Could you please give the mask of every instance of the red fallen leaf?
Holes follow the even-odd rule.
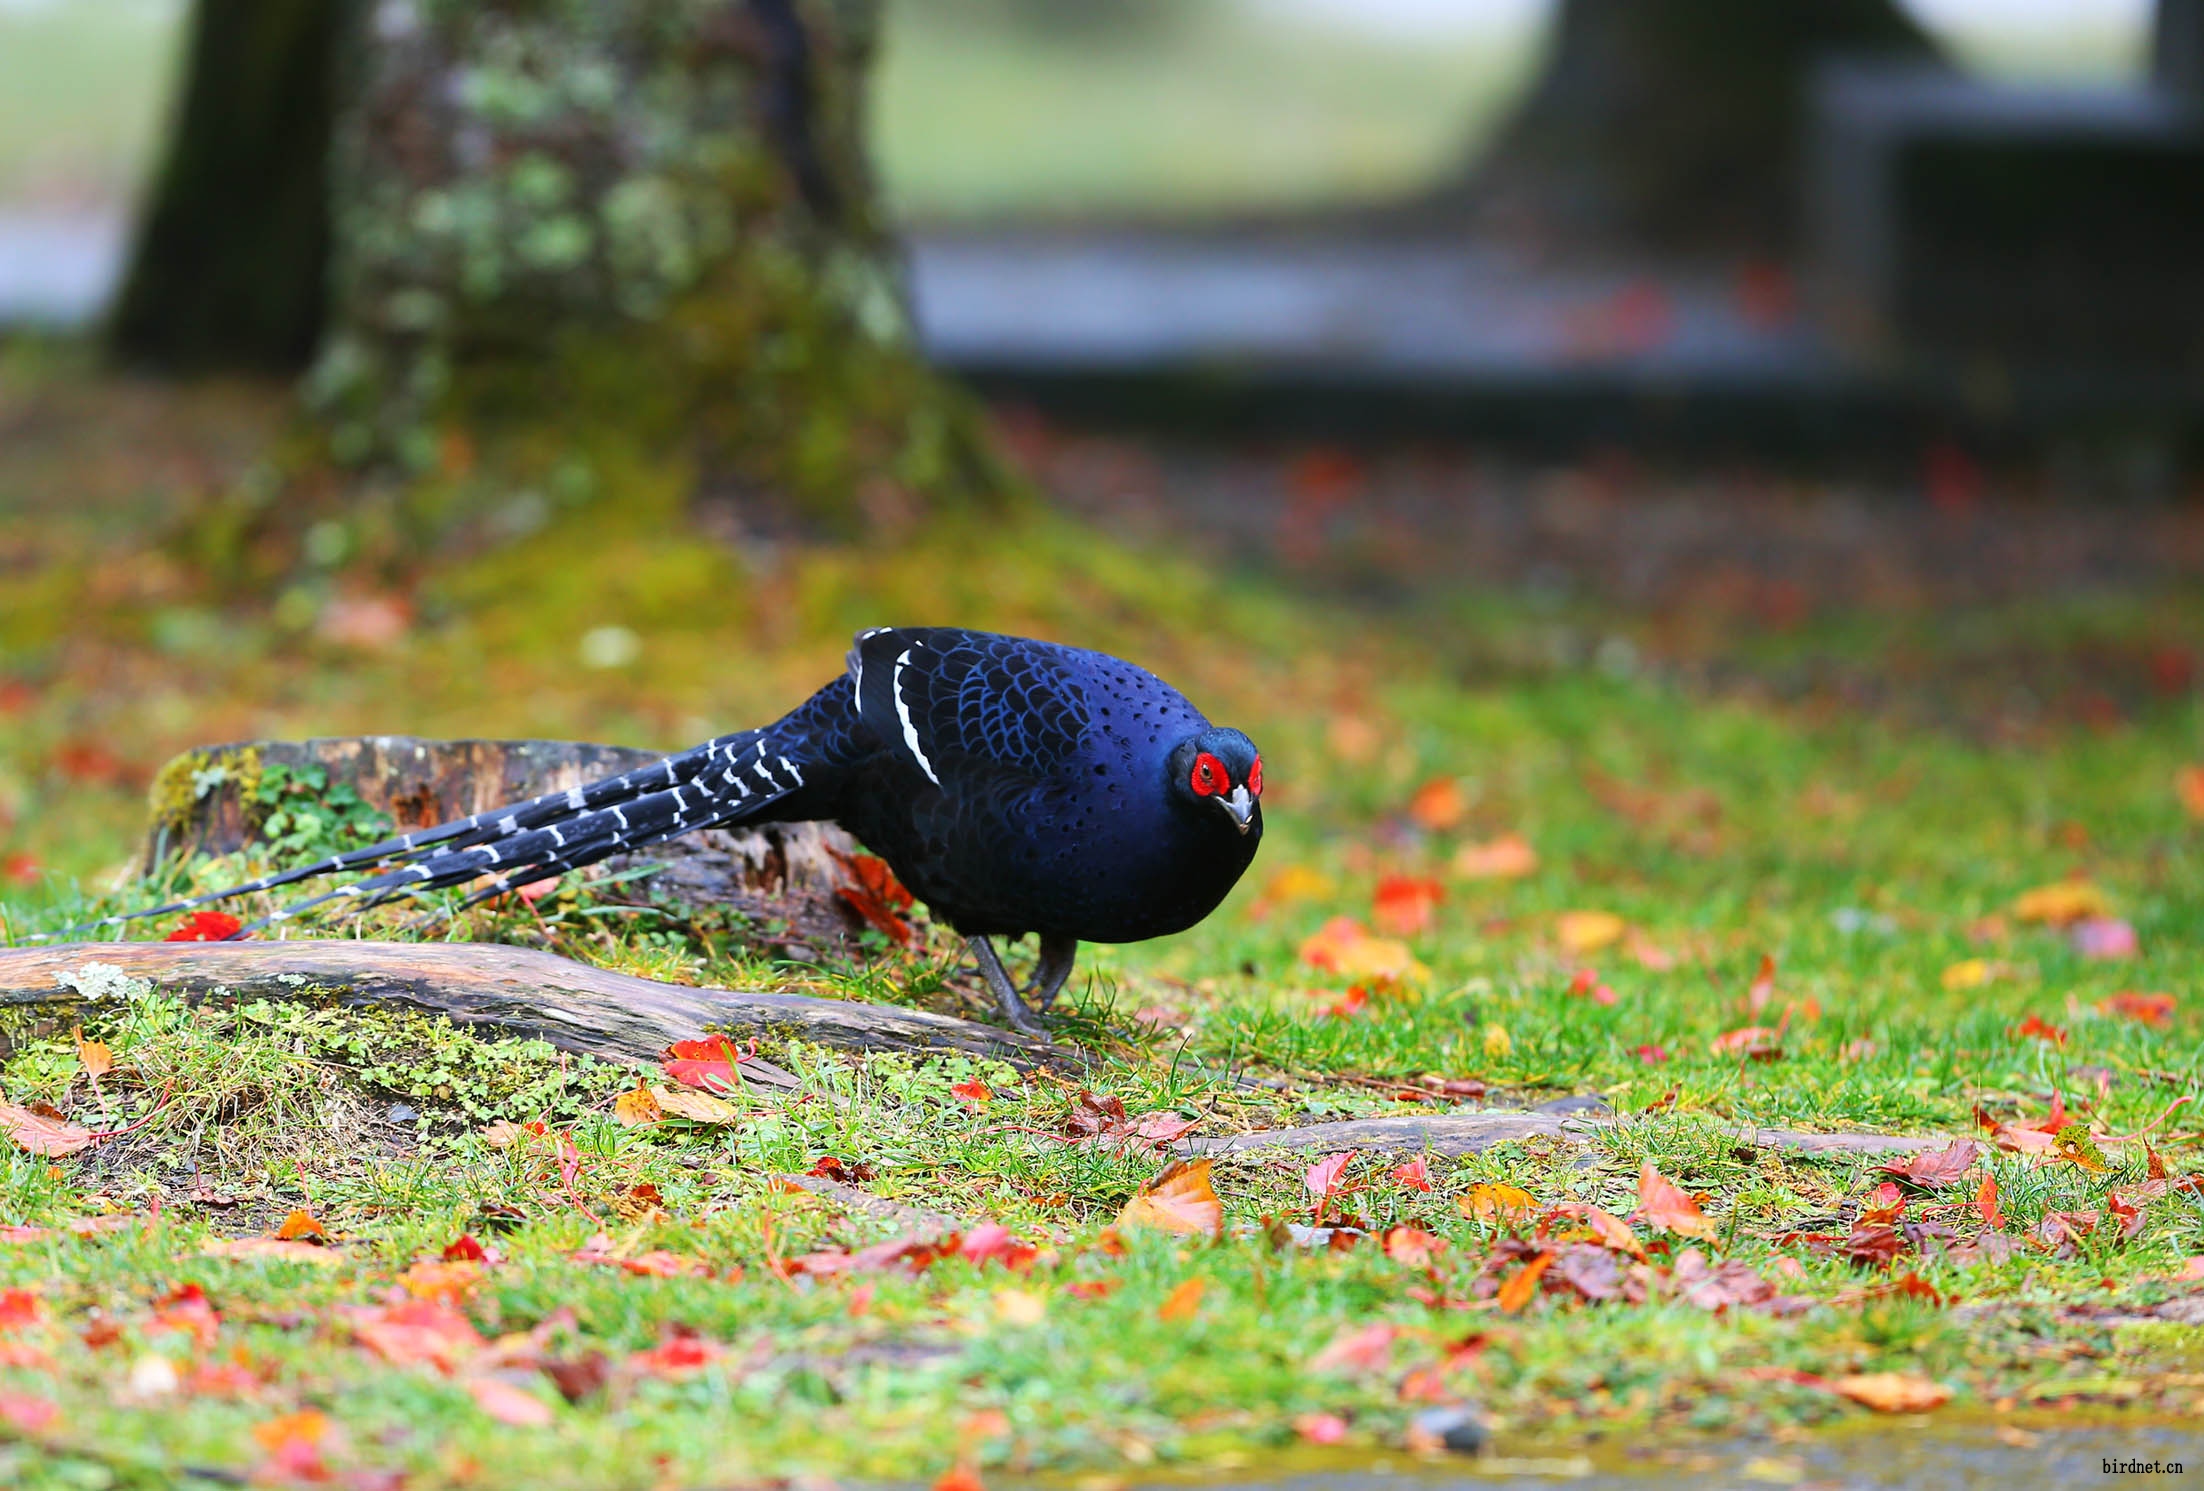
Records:
[[[56,1403],[32,1394],[0,1390],[0,1419],[19,1432],[28,1435],[40,1435],[58,1419],[59,1409]]]
[[[2144,993],[2133,991],[2121,991],[2100,1002],[2097,1007],[2100,1013],[2121,1016],[2154,1028],[2162,1028],[2171,1022],[2176,1003],[2175,996],[2169,993]]]
[[[2131,923],[2117,918],[2093,918],[2077,922],[2068,931],[2069,940],[2078,954],[2085,959],[2096,961],[2130,960],[2139,956],[2139,939]]]
[[[1372,1373],[1385,1371],[1390,1365],[1392,1344],[1399,1332],[1397,1327],[1381,1322],[1341,1332],[1308,1362],[1307,1369],[1314,1372],[1339,1371]]]
[[[1900,1185],[1922,1192],[1958,1182],[1975,1164],[1981,1153],[1979,1147],[1970,1141],[1956,1140],[1942,1149],[1915,1154],[1901,1163],[1886,1164],[1878,1167],[1878,1173],[1892,1176]]]
[[[465,1386],[480,1408],[491,1417],[509,1426],[521,1428],[542,1428],[552,1423],[553,1410],[547,1402],[500,1378],[484,1376],[466,1379]]]
[[[962,1240],[954,1233],[938,1237],[905,1236],[879,1243],[853,1253],[841,1250],[828,1250],[806,1255],[790,1261],[786,1266],[787,1273],[821,1278],[881,1271],[899,1267],[913,1274],[922,1272],[944,1254],[956,1252]]]
[[[2103,1218],[2101,1212],[2048,1212],[2040,1220],[2035,1230],[2035,1237],[2050,1247],[2055,1257],[2070,1258],[2079,1254],[2082,1240],[2092,1234]]]
[[[1383,876],[1377,886],[1373,902],[1372,919],[1379,929],[1396,936],[1414,936],[1430,930],[1436,908],[1444,894],[1444,887],[1435,879],[1395,873]]]
[[[1685,1236],[1693,1236],[1712,1241],[1716,1235],[1713,1223],[1703,1215],[1695,1199],[1660,1174],[1650,1159],[1641,1165],[1636,1216],[1653,1227]]]
[[[253,1425],[251,1433],[268,1457],[255,1478],[279,1482],[327,1482],[335,1478],[322,1456],[323,1447],[332,1439],[332,1426],[327,1417],[317,1410],[307,1409]]]
[[[1895,1222],[1903,1215],[1906,1205],[1906,1192],[1894,1182],[1885,1180],[1872,1192],[1859,1214],[1861,1220],[1874,1225],[1885,1225]]]
[[[1382,1235],[1382,1249],[1388,1258],[1409,1267],[1421,1268],[1429,1266],[1437,1255],[1445,1250],[1445,1241],[1411,1225],[1402,1224],[1388,1228]]]
[[[1396,1167],[1390,1172],[1392,1177],[1406,1189],[1428,1192],[1432,1189],[1426,1158],[1420,1155]]]
[[[877,1177],[873,1167],[861,1161],[845,1160],[835,1155],[826,1155],[819,1158],[806,1173],[811,1176],[846,1183],[865,1183]]]
[[[1589,997],[1594,1003],[1604,1006],[1613,1006],[1619,998],[1611,987],[1599,981],[1596,971],[1588,968],[1577,971],[1566,992],[1573,997]]]
[[[1324,1018],[1339,1019],[1350,1018],[1362,1012],[1370,1002],[1370,991],[1366,985],[1356,984],[1350,986],[1343,996],[1319,1012]]]
[[[120,782],[130,774],[128,766],[96,741],[71,740],[59,745],[52,758],[52,766],[62,777],[75,782],[109,784]]]
[[[1670,1060],[1670,1055],[1663,1046],[1656,1044],[1641,1044],[1635,1048],[1635,1054],[1641,1062],[1650,1065],[1664,1064]]]
[[[380,1308],[355,1307],[347,1312],[357,1342],[394,1366],[429,1365],[448,1375],[454,1372],[459,1362],[481,1348],[484,1340],[466,1316],[440,1300],[408,1299]]]
[[[2000,1206],[1999,1188],[1995,1176],[1985,1175],[1976,1193],[1973,1204],[1985,1226],[1993,1230],[2003,1230],[2004,1220]]]
[[[220,941],[237,939],[243,935],[243,925],[239,918],[229,913],[215,910],[200,910],[189,914],[162,940],[176,942]]]
[[[2052,1096],[2050,1109],[2044,1121],[2034,1127],[2041,1132],[2055,1135],[2070,1123],[2063,1100],[2063,1091],[2055,1090]]]
[[[962,1105],[974,1112],[980,1111],[992,1101],[993,1094],[987,1086],[975,1079],[952,1085],[951,1092]]]
[[[1311,1412],[1298,1415],[1292,1421],[1296,1434],[1309,1444],[1330,1445],[1342,1442],[1350,1430],[1346,1420],[1338,1414],[1326,1412]]]
[[[1774,996],[1776,965],[1772,955],[1763,954],[1757,972],[1748,989],[1746,1002],[1749,1014],[1756,1019]]]
[[[1622,1291],[1621,1272],[1614,1255],[1603,1247],[1589,1244],[1577,1244],[1560,1251],[1551,1275],[1588,1301],[1598,1302],[1617,1297]]]
[[[1122,1285],[1120,1280],[1091,1280],[1078,1282],[1067,1286],[1065,1292],[1073,1297],[1087,1300],[1102,1299],[1115,1292]]]
[[[658,1345],[632,1353],[627,1359],[628,1368],[641,1375],[676,1380],[702,1372],[725,1355],[725,1348],[718,1343],[702,1337],[690,1335],[676,1335],[661,1341]]]
[[[12,885],[26,888],[35,885],[43,874],[43,869],[35,857],[26,852],[16,852],[0,861],[0,878]]]
[[[2119,1224],[2124,1239],[2131,1240],[2138,1236],[2145,1227],[2147,1220],[2143,1209],[2121,1197],[2117,1191],[2109,1191],[2106,1197],[2108,1214]]]
[[[901,884],[885,861],[869,854],[846,854],[830,850],[850,879],[836,888],[836,895],[872,927],[903,947],[911,945],[916,932],[903,914],[914,906],[913,894]]]
[[[1715,1055],[1731,1055],[1743,1059],[1766,1061],[1777,1059],[1781,1054],[1779,1030],[1754,1025],[1739,1028],[1716,1038],[1710,1045]]]
[[[995,1222],[986,1222],[975,1227],[964,1236],[957,1250],[960,1256],[975,1263],[998,1260],[1011,1269],[1023,1268],[1036,1257],[1037,1249],[1017,1238],[1007,1227]]]
[[[706,1039],[674,1042],[667,1048],[662,1066],[669,1079],[684,1085],[724,1093],[738,1091],[741,1085],[736,1069],[741,1058],[728,1037],[721,1035]]]
[[[485,1263],[490,1261],[488,1250],[470,1234],[463,1234],[442,1250],[441,1257],[445,1262],[458,1262],[462,1261]]]
[[[931,1491],[986,1491],[978,1470],[969,1460],[960,1459],[934,1481]]]
[[[211,1348],[219,1335],[220,1317],[198,1284],[185,1284],[175,1289],[155,1303],[153,1318],[148,1328],[151,1333],[175,1332],[189,1335],[201,1351]]]
[[[44,1317],[44,1307],[42,1299],[34,1290],[22,1288],[0,1289],[0,1331],[11,1331],[39,1323]]]
[[[2068,1039],[2068,1034],[2064,1029],[2046,1022],[2031,1014],[2012,1031],[2014,1039],[2032,1038],[2063,1047]]]
[[[1304,1176],[1304,1185],[1310,1195],[1321,1203],[1327,1201],[1341,1190],[1341,1175],[1357,1156],[1357,1151],[1348,1151],[1325,1157],[1309,1167]]]

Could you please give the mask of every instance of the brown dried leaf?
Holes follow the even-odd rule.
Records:
[[[1920,1413],[1936,1409],[1952,1397],[1951,1389],[1935,1381],[1907,1374],[1884,1372],[1843,1376],[1830,1381],[1832,1391],[1878,1412],[1899,1413]]]

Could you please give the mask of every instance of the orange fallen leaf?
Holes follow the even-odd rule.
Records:
[[[1627,931],[1627,925],[1622,918],[1610,912],[1591,910],[1578,910],[1561,913],[1555,920],[1555,934],[1562,949],[1572,955],[1583,956],[1600,951],[1620,941]]]
[[[1650,1226],[1685,1236],[1692,1236],[1712,1241],[1716,1238],[1716,1230],[1711,1220],[1704,1216],[1696,1200],[1658,1172],[1652,1161],[1648,1160],[1641,1165],[1637,1216]]]
[[[1442,832],[1458,826],[1467,816],[1469,803],[1459,781],[1452,777],[1437,777],[1427,781],[1415,791],[1408,806],[1408,816],[1421,827],[1434,832]]]
[[[1985,1226],[2000,1231],[2004,1225],[2004,1218],[2001,1210],[1999,1189],[1995,1176],[1985,1175],[1976,1192],[1973,1205]]]
[[[2204,821],[2204,764],[2184,765],[2176,771],[2174,783],[2176,795],[2184,809],[2193,820]]]
[[[1485,842],[1460,846],[1452,859],[1450,868],[1456,876],[1466,879],[1519,879],[1535,874],[1540,865],[1539,855],[1529,841],[1520,835],[1511,833]]]
[[[960,1459],[938,1477],[933,1483],[931,1491],[986,1491],[976,1465],[965,1459]]]
[[[1273,874],[1247,911],[1252,920],[1263,920],[1276,908],[1305,901],[1327,899],[1336,893],[1336,885],[1329,877],[1305,865],[1290,865]]]
[[[243,1260],[298,1262],[322,1266],[336,1266],[344,1261],[343,1252],[308,1243],[267,1237],[249,1237],[236,1239],[211,1238],[201,1243],[200,1252],[206,1256]]]
[[[1175,1288],[1157,1310],[1158,1319],[1168,1322],[1174,1322],[1189,1319],[1198,1312],[1206,1289],[1206,1280],[1197,1276],[1184,1281]]]
[[[2162,1028],[2171,1022],[2176,1005],[2175,996],[2169,993],[2144,993],[2133,991],[2121,991],[2100,1002],[2097,1007],[2100,1013],[2121,1016],[2154,1028]]]
[[[1878,1412],[1895,1413],[1922,1413],[1938,1408],[1952,1397],[1952,1390],[1941,1383],[1908,1374],[1883,1372],[1843,1376],[1832,1380],[1830,1386],[1833,1391]]]
[[[294,1241],[310,1237],[326,1241],[327,1233],[323,1224],[306,1209],[292,1209],[274,1235],[277,1240]]]
[[[1412,1268],[1428,1267],[1447,1246],[1441,1238],[1410,1225],[1402,1224],[1387,1228],[1382,1237],[1383,1251],[1389,1259]]]
[[[96,1084],[100,1078],[113,1069],[113,1056],[110,1048],[103,1040],[86,1040],[80,1027],[73,1032],[79,1061],[89,1080]]]
[[[1336,916],[1301,944],[1297,954],[1303,962],[1316,969],[1337,973],[1349,979],[1399,984],[1420,981],[1428,971],[1413,956],[1406,943],[1397,939],[1373,937],[1356,919]]]
[[[1464,1217],[1488,1223],[1513,1221],[1527,1216],[1536,1211],[1538,1204],[1534,1196],[1526,1190],[1506,1183],[1478,1183],[1456,1201],[1457,1209]]]
[[[981,1110],[991,1102],[993,1095],[991,1091],[984,1083],[974,1079],[954,1084],[950,1090],[962,1106],[974,1112]]]
[[[1127,1201],[1116,1220],[1119,1227],[1143,1227],[1184,1235],[1218,1236],[1222,1228],[1222,1207],[1211,1183],[1212,1160],[1206,1157],[1176,1162]]]
[[[900,945],[909,946],[917,934],[905,915],[915,905],[912,893],[901,884],[885,861],[869,854],[847,854],[830,850],[845,872],[849,880],[836,888],[836,895],[866,923]]]
[[[1542,1276],[1551,1265],[1556,1255],[1550,1250],[1541,1252],[1527,1262],[1501,1286],[1497,1297],[1498,1307],[1504,1313],[1512,1314],[1520,1312],[1533,1296]]]
[[[2064,1029],[2046,1022],[2031,1014],[2012,1030],[2014,1039],[2035,1039],[2057,1046],[2065,1046],[2069,1035]]]
[[[2013,906],[2014,914],[2019,920],[2063,927],[2083,921],[2107,918],[2112,915],[2109,901],[2102,889],[2086,879],[2069,879],[2033,889],[2018,897]]]
[[[1308,1370],[1315,1371],[1383,1372],[1390,1366],[1392,1343],[1399,1333],[1398,1328],[1388,1324],[1377,1323],[1341,1332],[1309,1361]]]
[[[280,1481],[305,1482],[327,1481],[334,1478],[322,1457],[323,1448],[334,1439],[332,1422],[319,1411],[307,1409],[255,1424],[250,1433],[268,1457],[259,1474]]]
[[[1714,1039],[1710,1044],[1711,1051],[1716,1055],[1736,1057],[1741,1060],[1773,1060],[1781,1056],[1780,1034],[1775,1029],[1753,1025],[1733,1030]]]
[[[665,1115],[663,1110],[647,1086],[639,1082],[636,1088],[621,1093],[614,1103],[614,1119],[623,1127],[644,1126],[659,1123]]]

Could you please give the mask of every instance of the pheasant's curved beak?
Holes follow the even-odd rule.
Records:
[[[1218,796],[1214,799],[1232,819],[1238,831],[1243,835],[1250,831],[1256,802],[1245,785],[1234,788],[1230,794]]]

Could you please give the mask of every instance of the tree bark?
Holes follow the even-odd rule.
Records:
[[[1931,61],[1939,54],[1929,36],[1891,0],[1563,0],[1550,61],[1524,104],[1468,183],[1467,199],[1489,219],[1540,241],[1602,248],[1785,257],[1794,249],[1804,134],[1814,69],[1825,58],[1848,54]]]
[[[192,16],[178,107],[110,327],[112,346],[125,360],[173,371],[225,369],[296,372],[314,352],[322,323],[329,256],[328,153],[335,108],[338,40],[350,30],[357,0],[201,0]]]
[[[120,353],[177,366],[311,366],[301,386],[318,440],[282,454],[290,497],[251,509],[256,533],[306,526],[299,510],[314,502],[442,481],[404,520],[417,529],[463,522],[467,489],[587,488],[595,472],[671,463],[693,483],[764,493],[798,526],[850,531],[1007,486],[964,403],[928,371],[915,350],[894,246],[880,225],[863,144],[863,104],[880,0],[541,0],[521,6],[451,0],[199,0],[183,106],[113,333]],[[328,482],[326,465],[368,479]]]

